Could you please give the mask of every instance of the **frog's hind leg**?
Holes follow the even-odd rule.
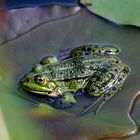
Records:
[[[119,53],[120,52],[119,48],[118,48],[114,46],[108,45],[103,45],[93,44],[91,45],[87,45],[78,47],[73,49],[70,54],[71,57],[78,57],[84,55],[84,56],[87,55],[101,54],[114,55]]]
[[[87,113],[93,111],[96,115],[97,113],[103,105],[106,102],[121,88],[129,72],[129,68],[126,66],[122,64],[118,65],[112,65],[108,67],[110,68],[106,67],[102,68],[102,69],[94,74],[91,79],[87,85],[87,90],[90,95],[96,96],[98,97],[96,101],[90,104],[87,108],[83,110],[79,113],[78,112],[77,116],[81,116]]]

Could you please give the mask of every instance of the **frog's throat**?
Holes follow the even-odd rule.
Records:
[[[25,83],[27,82],[23,83],[21,87],[26,90],[33,93],[41,95],[53,97],[57,97],[59,95],[55,92],[52,91],[54,90],[49,89],[46,87],[42,87],[36,84],[32,83]]]

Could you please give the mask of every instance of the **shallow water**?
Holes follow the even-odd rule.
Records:
[[[14,140],[26,140],[30,139],[41,140],[54,140],[58,139],[65,140],[79,140],[107,138],[111,137],[116,138],[126,137],[135,133],[139,125],[137,121],[137,127],[133,120],[129,117],[129,109],[131,101],[139,90],[140,76],[140,66],[139,57],[140,51],[139,47],[140,41],[140,32],[139,28],[127,26],[119,26],[104,20],[90,13],[87,10],[83,9],[79,13],[71,17],[45,24],[28,33],[23,36],[0,47],[0,59],[1,89],[1,97],[0,102],[1,106],[11,138]],[[90,102],[92,102],[92,98],[79,97],[78,104],[73,107],[73,108],[65,110],[55,110],[49,106],[42,104],[38,105],[21,97],[19,91],[17,91],[17,85],[19,80],[24,74],[28,72],[33,64],[38,63],[43,56],[52,55],[60,56],[59,53],[60,49],[65,50],[89,43],[111,44],[117,46],[122,50],[119,56],[131,69],[131,73],[128,77],[121,91],[119,92],[102,107],[100,111],[96,116],[92,113],[89,114],[79,119],[72,116],[75,114]],[[137,108],[132,116],[136,121],[139,118],[139,112]],[[37,99],[39,103],[44,103],[44,100]]]

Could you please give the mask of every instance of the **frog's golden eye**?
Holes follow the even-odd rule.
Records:
[[[46,81],[46,79],[44,75],[39,75],[41,76],[36,76],[35,78],[35,82],[38,84],[44,84]]]
[[[42,67],[43,68],[41,64],[35,64],[34,66],[33,64],[32,71],[34,72],[38,72],[42,71]]]

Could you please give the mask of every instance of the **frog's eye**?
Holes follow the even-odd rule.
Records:
[[[41,64],[35,64],[34,66],[33,64],[32,71],[34,72],[38,72],[42,71],[43,68]]]
[[[46,81],[46,79],[44,75],[39,75],[41,76],[36,76],[35,78],[35,82],[38,84],[44,84]]]

